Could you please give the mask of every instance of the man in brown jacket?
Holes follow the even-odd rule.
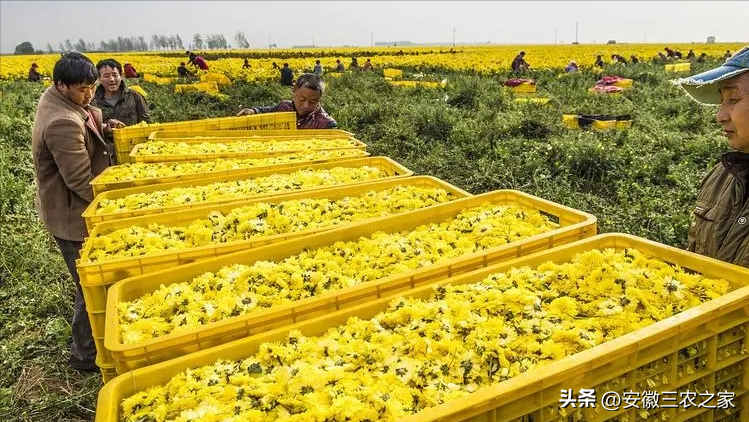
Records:
[[[688,250],[749,268],[749,45],[727,59],[722,66],[700,74],[674,81],[698,102],[705,104],[718,104],[717,117],[732,151],[723,155],[720,162],[703,179],[697,198],[692,224],[688,236]]]
[[[113,152],[102,136],[115,127],[125,127],[120,121],[112,120],[103,125],[100,109],[88,106],[93,96],[97,74],[93,62],[85,56],[76,52],[64,53],[55,65],[53,72],[53,85],[43,93],[38,103],[32,135],[32,149],[37,190],[36,205],[40,218],[48,232],[54,237],[76,286],[75,305],[72,322],[72,342],[69,362],[72,367],[84,371],[97,371],[95,362],[96,351],[75,263],[87,232],[82,213],[94,196],[89,182],[111,164]]]

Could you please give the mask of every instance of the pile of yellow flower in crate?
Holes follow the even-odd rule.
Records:
[[[98,194],[83,215],[90,233],[96,233],[96,225],[105,222],[133,222],[126,217],[155,216],[167,216],[163,223],[174,222],[180,218],[168,213],[174,211],[186,211],[205,206],[211,209],[205,213],[210,217],[216,206],[249,199],[269,199],[275,195],[296,192],[309,195],[319,189],[361,184],[371,181],[400,178],[412,175],[411,171],[384,157],[336,160],[305,165],[301,163],[279,167],[270,166],[250,173],[190,180],[168,183],[160,183],[124,189],[111,190]],[[98,351],[97,362],[107,379],[114,375],[114,365],[103,344],[107,290],[116,282],[124,278],[187,262],[191,262],[202,257],[219,255],[225,252],[215,247],[210,247],[203,251],[190,251],[181,253],[176,261],[170,256],[162,254],[153,258],[141,257],[133,263],[120,260],[90,260],[85,253],[77,263],[77,267],[92,327],[93,335]],[[287,228],[289,232],[311,230],[316,223],[294,221],[305,216],[296,215],[287,222],[283,222],[285,216],[276,216],[272,223]],[[368,217],[371,213],[357,214],[348,209],[339,221],[355,220]],[[143,233],[137,233],[126,238],[126,249],[133,251],[138,248],[131,242]],[[284,233],[260,244],[283,240],[291,236]],[[258,233],[263,234],[259,227],[267,225],[259,217],[254,219],[257,224]],[[392,212],[400,212],[412,205],[399,204]],[[87,238],[83,249],[88,251],[95,238]],[[152,246],[156,244],[153,236],[141,240]],[[335,217],[334,208],[330,210],[330,217]],[[381,207],[388,202],[382,197]],[[254,232],[244,235],[247,239]],[[381,212],[388,211],[386,206]]]
[[[183,130],[149,135],[149,140],[131,148],[130,158],[147,161],[114,168],[97,179],[97,196],[84,215],[90,232],[78,264],[105,381],[97,407],[96,422],[130,422],[146,420],[244,420],[461,421],[473,418],[559,422],[570,420],[690,420],[696,417],[737,421],[749,415],[747,406],[692,409],[657,408],[603,412],[600,407],[561,407],[560,399],[572,400],[571,389],[620,395],[655,388],[665,391],[734,391],[737,401],[746,402],[744,347],[749,321],[749,270],[627,235],[597,235],[595,216],[517,191],[499,190],[474,196],[439,179],[417,175],[388,157],[356,157],[367,148],[351,134],[272,136],[263,139]],[[579,116],[564,121],[580,127]]]
[[[185,131],[202,132],[212,130],[253,130],[259,135],[276,135],[278,132],[264,133],[257,130],[296,130],[296,112],[281,112],[279,113],[269,113],[245,116],[212,118],[197,120],[148,124],[144,122],[120,129],[114,129],[113,134],[116,157],[119,164],[130,162],[129,154],[135,145],[147,141],[152,133],[162,131]]]
[[[728,396],[744,393],[746,332],[749,270],[627,235],[597,236],[417,287],[344,309],[187,355],[135,371],[106,385],[100,394],[96,421],[137,421],[160,412],[175,414],[199,414],[210,410],[213,417],[238,417],[242,420],[324,420],[329,419],[395,421],[460,421],[500,414],[508,419],[561,422],[571,420],[697,420],[690,417],[740,421],[747,411],[714,399],[705,401],[706,407],[668,407],[659,395],[647,410],[608,400],[606,406],[559,407],[564,398],[575,404],[574,390],[620,398],[654,389]],[[184,299],[206,319],[221,306],[201,307],[193,301],[208,290],[217,292],[216,302],[257,306],[253,296],[230,300],[234,286],[262,285],[257,277],[274,275],[267,271],[242,275],[242,269],[227,269],[223,279],[202,276],[191,284],[175,285],[146,302],[121,304],[121,315],[133,318],[148,307],[182,309],[163,300]],[[188,315],[177,320],[195,323]]]
[[[258,158],[266,157],[273,154],[288,153],[335,151],[350,149],[366,150],[366,145],[355,138],[343,136],[316,136],[312,137],[293,135],[286,136],[262,137],[252,139],[233,140],[196,138],[189,140],[180,141],[170,140],[156,140],[136,145],[130,153],[131,160],[136,163],[143,162],[157,162],[186,161],[198,159],[206,159],[251,157]]]

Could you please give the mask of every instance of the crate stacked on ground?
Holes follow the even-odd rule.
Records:
[[[175,84],[174,89],[174,93],[195,92],[200,92],[212,95],[218,95],[220,94],[217,82],[215,81],[204,81],[200,82],[185,84]]]
[[[338,151],[350,149],[356,149],[366,152],[367,145],[351,136],[334,134],[326,134],[314,135],[304,133],[286,135],[260,136],[241,138],[178,138],[158,140],[151,140],[134,146],[129,155],[132,163],[144,163],[201,160],[225,158],[261,158],[274,155],[318,151]]]
[[[117,163],[129,163],[129,153],[135,145],[146,141],[152,132],[163,130],[176,130],[199,131],[217,130],[280,129],[296,130],[296,112],[283,112],[281,113],[268,113],[255,115],[235,117],[211,118],[207,119],[153,124],[140,124],[120,129],[114,129],[113,134]]]
[[[234,202],[252,199],[263,199],[270,201],[277,195],[290,193],[311,194],[318,190],[400,178],[412,175],[410,170],[384,157],[371,157],[360,159],[350,159],[300,166],[288,166],[282,169],[271,169],[249,175],[215,177],[108,191],[97,195],[92,203],[83,213],[90,233],[94,232],[94,226],[105,221],[112,222],[132,217],[164,214],[168,212],[185,211],[200,207],[215,207]],[[97,263],[83,262],[83,258],[76,262],[98,352],[97,362],[107,381],[114,373],[114,364],[103,346],[104,332],[104,307],[108,288],[115,282],[132,275],[132,262]],[[154,266],[160,259],[138,258],[137,274]],[[186,262],[190,259],[189,254],[183,253],[180,262]],[[111,207],[104,212],[100,212],[107,203]],[[282,235],[274,240],[282,240]]]
[[[353,420],[408,421],[534,421],[538,422],[652,420],[709,421],[747,421],[747,357],[745,350],[749,320],[749,269],[743,268],[628,235],[610,234],[585,239],[449,278],[421,285],[406,283],[402,290],[382,292],[379,299],[330,313],[318,312],[319,316],[133,371],[106,385],[99,394],[96,422],[132,422],[152,412],[197,414],[208,408],[215,417],[236,416],[244,420],[323,419],[337,417]],[[587,388],[596,394],[652,391],[735,392],[734,407],[722,405],[714,398],[704,406],[666,408],[667,401],[658,396],[649,410],[621,404],[611,411],[598,406],[562,406],[560,397]],[[207,339],[196,335],[191,342],[195,350]]]
[[[253,334],[329,313],[338,309],[373,300],[388,294],[428,283],[476,268],[594,235],[596,228],[595,217],[516,191],[497,191],[369,221],[363,221],[308,236],[174,268],[143,276],[132,277],[115,284],[109,291],[107,307],[105,344],[114,359],[118,373],[137,368]],[[242,268],[287,267],[291,272],[282,277],[291,285],[295,280],[307,287],[288,286],[288,298],[273,298],[275,281],[266,280],[258,286],[264,297],[246,302],[248,312],[156,338],[132,342],[137,336],[126,334],[129,344],[123,343],[118,308],[120,302],[133,300],[155,291],[163,284],[187,283],[207,272],[223,273],[235,271],[224,267],[240,264]],[[308,274],[294,263],[305,262],[304,254],[317,254],[319,269]],[[331,248],[352,248],[357,250],[326,258]],[[326,272],[324,268],[333,261],[340,267],[341,276]],[[391,252],[401,255],[376,258],[377,254]],[[370,262],[360,269],[351,263]],[[399,180],[405,184],[413,177]]]
[[[562,116],[562,121],[565,126],[570,129],[591,129],[600,130],[611,129],[624,130],[630,128],[632,124],[631,115],[589,115],[585,114],[569,115],[566,114]]]

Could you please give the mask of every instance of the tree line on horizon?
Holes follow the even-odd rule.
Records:
[[[72,50],[84,53],[89,52],[113,52],[186,50],[182,38],[177,34],[171,36],[154,34],[148,42],[144,36],[117,37],[108,41],[102,40],[98,43],[88,42],[80,38],[77,42],[67,39],[59,43],[57,50],[48,42],[46,46],[46,51],[35,49],[31,42],[25,41],[17,45],[14,52],[15,55],[53,53]],[[231,48],[223,34],[218,33],[202,35],[196,32],[192,39],[192,44],[187,45],[187,49],[226,49]],[[243,31],[237,31],[234,36],[237,47],[245,49],[251,47]]]

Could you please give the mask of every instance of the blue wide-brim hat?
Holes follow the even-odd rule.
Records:
[[[726,60],[724,64],[714,69],[695,75],[675,80],[671,82],[681,87],[694,99],[700,103],[714,105],[720,104],[721,98],[719,90],[720,86],[719,82],[733,77],[749,71],[749,46],[746,46]]]

